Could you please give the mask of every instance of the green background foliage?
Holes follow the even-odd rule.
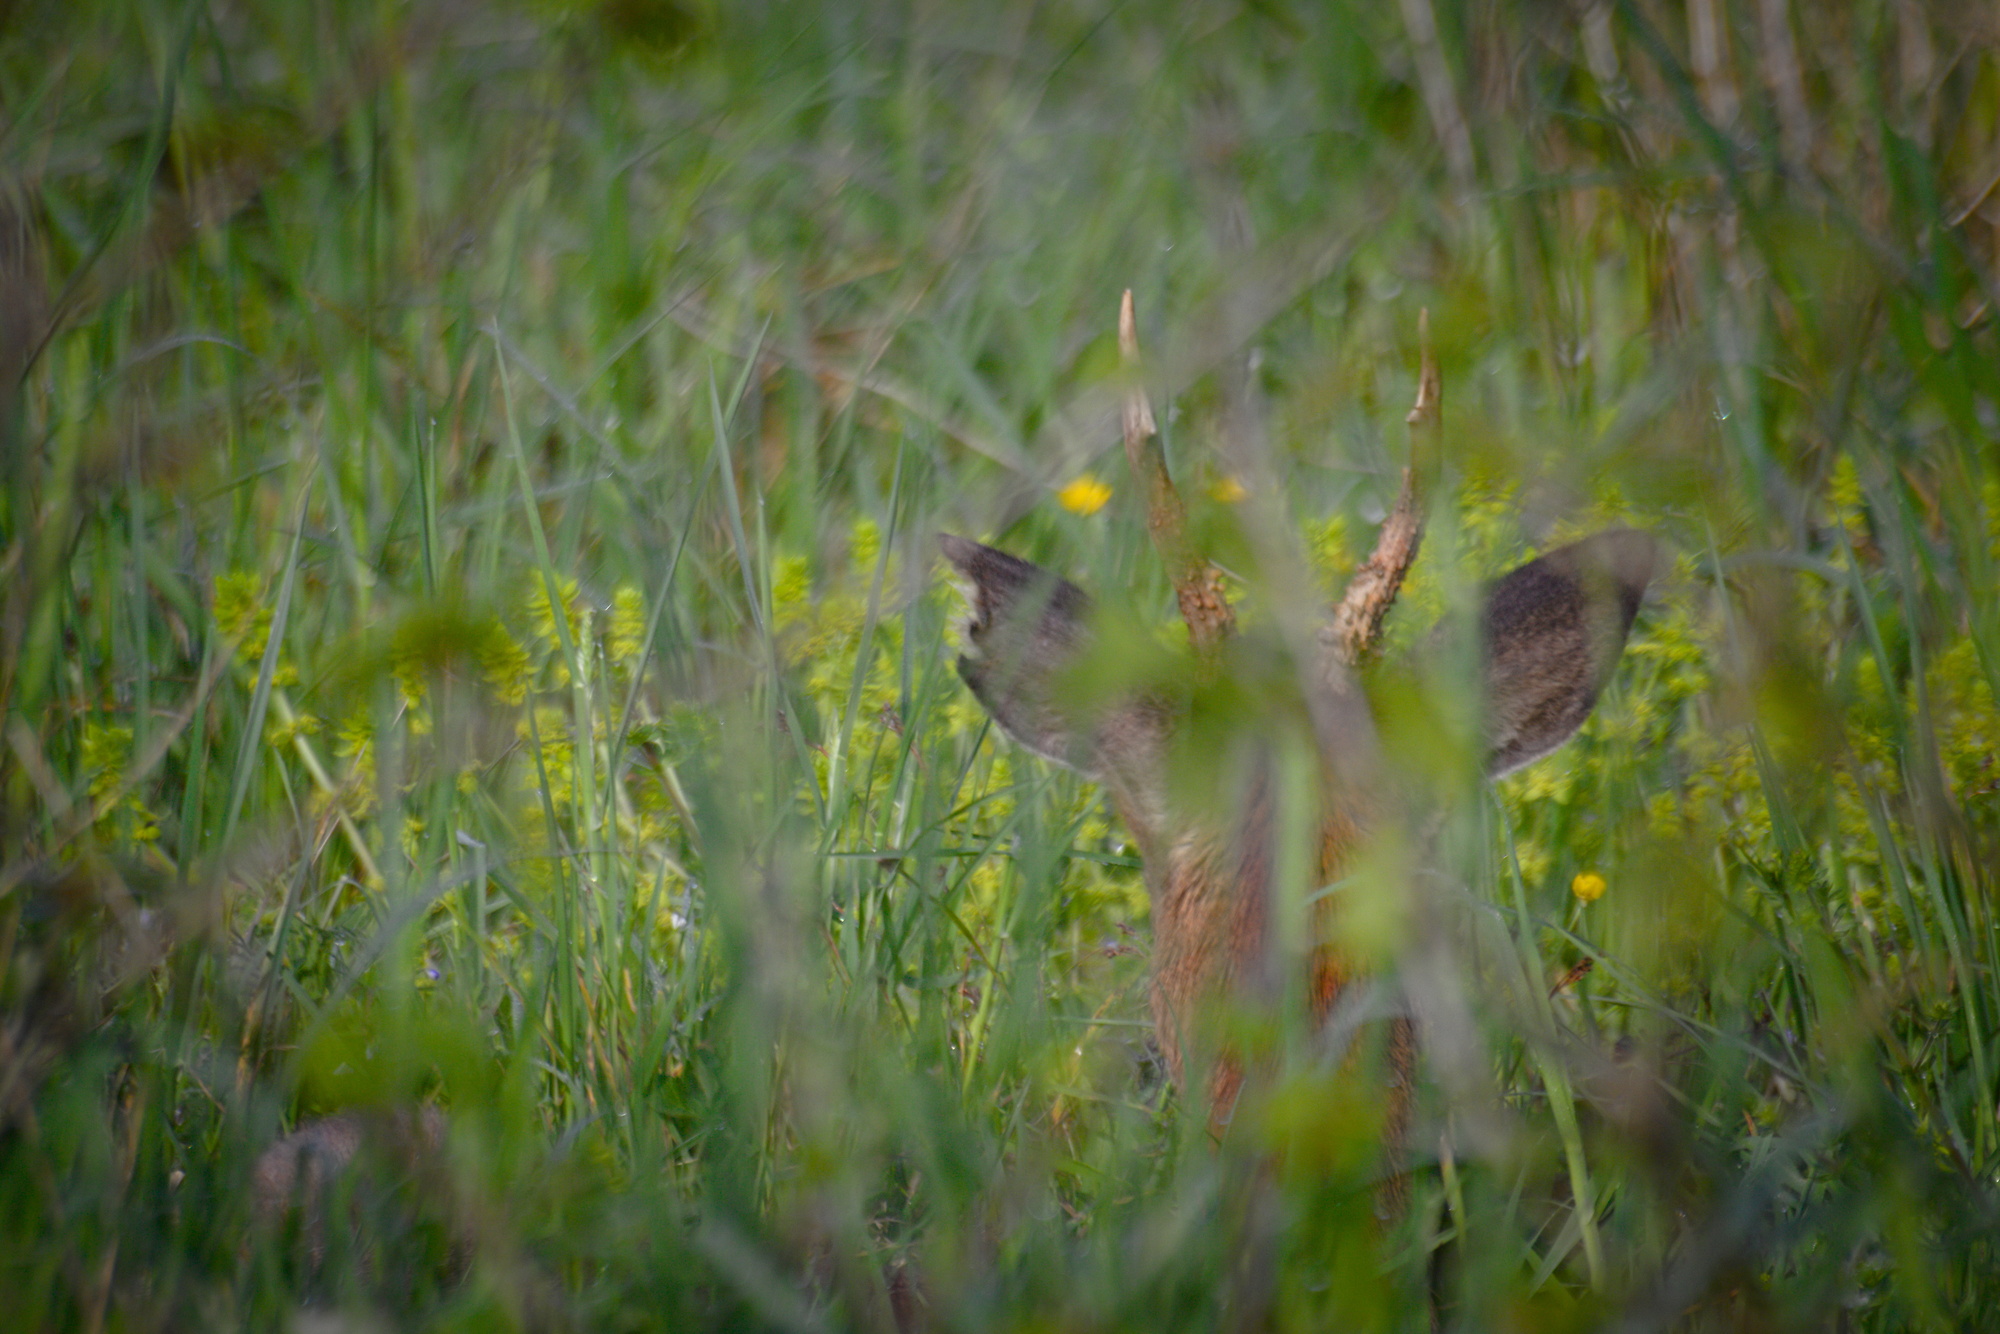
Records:
[[[979,1329],[1915,1329],[1979,1327],[2000,1297],[2000,917],[1994,905],[2000,526],[2000,33],[1984,9],[1929,0],[923,4],[452,0],[417,5],[11,0],[0,12],[0,1281],[19,1328],[265,1328],[303,1314],[441,1328]],[[957,680],[936,531],[978,535],[1071,574],[1137,626],[1134,658],[1171,657],[1178,622],[1117,449],[1116,300],[1133,288],[1170,461],[1250,621],[1340,587],[1399,485],[1424,307],[1446,384],[1431,536],[1372,684],[1390,746],[1437,804],[1354,878],[1364,945],[1431,1008],[1406,1213],[1381,1219],[1374,1068],[1305,1031],[1220,1146],[1161,1073],[1146,1002],[1147,908],[1136,852],[1095,788],[1004,743]],[[1404,679],[1428,626],[1526,554],[1617,521],[1651,528],[1672,550],[1612,689],[1570,747],[1487,790],[1453,782],[1452,699]],[[352,1201],[321,1257],[255,1211],[251,1164],[281,1129],[327,1112],[421,1102],[449,1114],[439,1161]]]

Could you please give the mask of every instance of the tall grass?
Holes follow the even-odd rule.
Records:
[[[0,1289],[19,1328],[267,1327],[301,1313],[439,1327],[1364,1329],[1979,1328],[2000,1294],[2000,914],[1995,914],[2000,394],[2000,30],[1977,8],[1905,0],[1841,3],[955,5],[14,3],[0,10]],[[1217,1150],[1148,1045],[1145,904],[1136,858],[1095,789],[1004,744],[956,680],[930,534],[969,531],[1061,568],[1160,630],[1172,604],[1115,454],[1115,299],[1135,289],[1173,463],[1224,563],[1267,592],[1272,533],[1334,588],[1396,488],[1421,306],[1440,339],[1448,462],[1431,546],[1397,620],[1405,646],[1475,578],[1609,519],[1648,525],[1679,553],[1598,716],[1558,757],[1442,807],[1377,883],[1378,941],[1431,1023],[1406,1218],[1378,1219],[1377,1091],[1340,1058],[1300,1059]],[[420,1101],[448,1110],[449,1162],[357,1212],[317,1262],[252,1210],[250,1164],[281,1128],[325,1111]],[[1438,732],[1393,674],[1376,684],[1391,742],[1422,756]]]

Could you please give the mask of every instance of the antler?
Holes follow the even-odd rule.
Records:
[[[1234,614],[1223,594],[1220,573],[1195,550],[1186,533],[1186,509],[1166,469],[1155,420],[1141,378],[1132,292],[1128,288],[1122,295],[1119,318],[1119,343],[1122,363],[1128,382],[1122,417],[1124,445],[1130,467],[1146,496],[1148,532],[1174,583],[1179,608],[1197,652],[1206,655],[1228,636],[1234,625]]]
[[[1419,312],[1420,374],[1416,400],[1406,419],[1411,431],[1411,454],[1396,503],[1379,530],[1374,552],[1354,573],[1328,627],[1329,647],[1346,666],[1359,665],[1378,648],[1383,623],[1421,546],[1424,522],[1419,483],[1419,454],[1436,456],[1441,448],[1441,377],[1431,343],[1427,308]]]
[[[1196,551],[1186,532],[1186,508],[1166,469],[1155,420],[1141,378],[1132,292],[1128,288],[1122,295],[1119,317],[1119,345],[1127,386],[1122,415],[1124,446],[1130,467],[1145,494],[1149,534],[1173,581],[1180,611],[1197,652],[1211,652],[1234,628],[1234,614],[1223,594],[1219,572]],[[1380,528],[1374,552],[1353,575],[1321,641],[1344,666],[1357,666],[1377,650],[1384,621],[1420,549],[1424,524],[1420,479],[1420,456],[1440,453],[1441,377],[1430,338],[1427,308],[1419,314],[1420,372],[1416,400],[1406,419],[1411,431],[1411,458],[1404,470],[1398,498]]]

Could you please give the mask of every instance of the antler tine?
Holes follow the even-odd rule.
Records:
[[[1377,650],[1384,621],[1420,548],[1424,522],[1419,474],[1420,455],[1437,455],[1441,449],[1441,376],[1432,347],[1427,308],[1419,312],[1420,372],[1416,400],[1406,418],[1411,431],[1411,457],[1404,469],[1400,491],[1394,506],[1380,527],[1374,552],[1354,574],[1334,613],[1330,632],[1333,651],[1348,666],[1358,665]]]
[[[1122,416],[1124,446],[1129,465],[1146,498],[1148,532],[1174,584],[1179,608],[1196,650],[1205,653],[1217,645],[1233,630],[1234,614],[1223,595],[1219,575],[1193,547],[1187,533],[1185,506],[1166,469],[1163,450],[1141,375],[1132,292],[1126,289],[1121,300],[1118,329],[1121,360],[1128,381]]]

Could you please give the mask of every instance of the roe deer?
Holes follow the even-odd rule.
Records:
[[[942,552],[964,581],[970,610],[959,673],[1002,730],[1025,748],[1101,782],[1141,853],[1153,924],[1152,1015],[1170,1075],[1188,1097],[1186,1040],[1207,1003],[1268,989],[1279,834],[1269,766],[1253,766],[1230,814],[1190,811],[1168,784],[1169,753],[1185,725],[1186,703],[1160,691],[1084,705],[1064,680],[1093,645],[1092,601],[1079,587],[1024,559],[961,537],[943,535]],[[1532,560],[1488,586],[1479,617],[1483,652],[1485,769],[1493,777],[1520,767],[1562,745],[1584,721],[1614,669],[1656,563],[1655,542],[1643,531],[1608,530]],[[1301,894],[1341,878],[1358,841],[1384,815],[1378,735],[1353,667],[1368,651],[1421,538],[1412,471],[1405,471],[1403,496],[1385,525],[1377,551],[1315,643],[1301,676],[1320,772],[1315,884],[1296,887]],[[1152,436],[1151,411],[1136,389],[1125,413],[1127,450],[1148,497],[1149,527],[1170,567],[1198,655],[1228,632],[1229,614],[1203,561],[1189,551],[1175,494]],[[1309,989],[1315,1011],[1323,1020],[1352,972],[1341,956],[1328,897],[1316,908]],[[1240,1061],[1226,1055],[1214,1065],[1209,1091],[1212,1126],[1226,1121],[1242,1073]],[[1425,375],[1412,425],[1435,424],[1438,380],[1426,347]],[[1389,1056],[1408,1077],[1410,1030],[1399,1021]],[[1120,334],[1129,361],[1136,357],[1128,292]],[[1389,1120],[1403,1115],[1398,1094]]]

